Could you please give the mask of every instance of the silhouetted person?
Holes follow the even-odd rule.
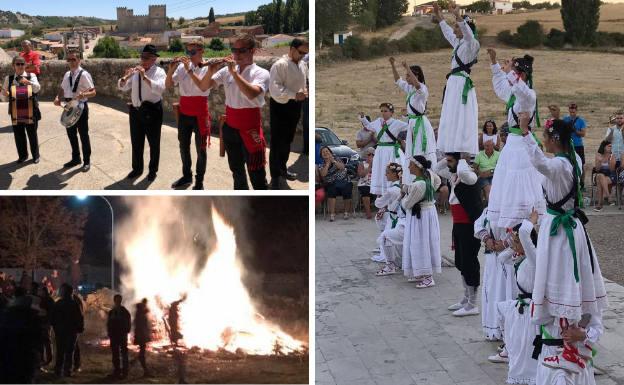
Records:
[[[40,305],[43,314],[42,319],[42,366],[46,366],[51,363],[53,356],[51,342],[51,318],[54,307],[54,301],[51,297],[47,287],[42,285],[39,289]]]
[[[15,289],[15,298],[0,314],[0,383],[12,383],[17,384],[33,382],[36,371],[39,367],[39,348],[41,343],[40,336],[41,324],[38,312],[31,308],[32,298],[26,295],[26,291],[22,287]]]
[[[170,330],[170,339],[172,344],[177,346],[178,340],[184,338],[180,331],[179,322],[179,306],[181,302],[185,301],[186,297],[185,293],[180,300],[171,303],[168,314],[168,319]]]
[[[134,343],[139,346],[139,356],[138,358],[144,372],[144,376],[149,376],[149,372],[146,365],[146,346],[149,341],[151,341],[151,330],[149,316],[149,309],[147,305],[147,300],[145,297],[141,302],[136,304],[136,311],[134,321]]]
[[[31,290],[31,286],[32,280],[25,270],[23,270],[22,273],[20,280],[20,287],[21,287],[26,290]]]
[[[81,371],[81,361],[80,338],[80,333],[77,337],[74,350],[73,357],[73,372],[75,373]],[[77,292],[72,295],[73,300],[77,303],[80,309],[81,314],[84,319],[84,305],[81,297]]]
[[[60,288],[61,299],[55,302],[52,320],[52,325],[55,333],[56,341],[56,358],[55,373],[59,376],[63,375],[70,377],[71,375],[72,360],[75,346],[78,334],[84,331],[84,319],[79,306],[73,298],[73,288],[67,284],[62,284]]]
[[[128,373],[128,351],[127,347],[128,341],[128,334],[131,329],[131,318],[130,314],[126,308],[122,306],[122,296],[118,294],[114,296],[114,306],[109,312],[107,324],[108,335],[110,339],[110,345],[112,352],[112,358],[114,370],[114,376],[125,378]],[[120,352],[121,354],[121,369],[120,366]]]

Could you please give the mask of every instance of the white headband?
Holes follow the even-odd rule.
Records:
[[[415,165],[421,169],[424,169],[424,166],[418,161],[413,157],[411,157],[410,160],[410,162],[414,163]]]

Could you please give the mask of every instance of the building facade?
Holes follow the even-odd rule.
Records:
[[[16,38],[24,35],[26,33],[22,30],[12,29],[0,29],[0,38]]]
[[[125,7],[117,7],[117,32],[124,33],[135,33],[164,32],[167,28],[166,5],[149,5],[149,10],[147,15],[134,15],[133,10]]]
[[[491,3],[494,15],[495,14],[505,14],[513,11],[513,6],[512,1],[498,0],[492,0]]]

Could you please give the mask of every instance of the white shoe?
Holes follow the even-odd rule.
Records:
[[[450,311],[453,311],[461,309],[466,305],[466,304],[467,303],[462,301],[449,306],[447,309]]]
[[[397,270],[395,266],[391,265],[386,265],[384,268],[376,272],[376,276],[382,276],[393,275],[397,273]]]
[[[498,354],[494,355],[488,357],[488,361],[492,362],[493,363],[507,363],[509,362],[509,358],[510,357],[501,355],[501,353],[496,353]]]
[[[463,307],[453,312],[452,315],[458,317],[477,315],[481,313],[479,313],[479,309],[476,305],[470,309],[466,309],[466,307]]]
[[[415,287],[420,289],[427,288],[435,286],[435,283],[432,277],[430,276],[423,278],[422,280],[415,285]]]
[[[375,262],[385,262],[385,258],[384,258],[380,255],[375,255],[371,257],[371,260]]]

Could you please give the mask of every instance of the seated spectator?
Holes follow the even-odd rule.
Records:
[[[369,148],[374,148],[376,144],[376,137],[374,132],[365,129],[363,125],[357,132],[356,135],[356,142],[357,150],[359,154],[362,159],[366,157],[367,152],[365,151]],[[370,123],[371,119],[370,116],[365,117]]]
[[[603,203],[614,205],[615,202],[610,203],[611,189],[616,180],[615,157],[612,152],[612,144],[604,139],[600,145],[595,158],[595,164],[594,168],[595,176],[595,180],[597,188],[597,204],[593,211],[601,211],[603,207]]]
[[[616,159],[616,168],[620,168],[620,160],[624,152],[624,111],[618,111],[613,118],[613,126],[609,127],[606,133],[605,140],[610,142],[612,145],[612,152]]]
[[[372,172],[372,163],[374,158],[375,148],[368,148],[366,151],[366,160],[358,164],[358,174],[359,178],[358,185],[358,190],[362,200],[364,207],[367,219],[372,219],[371,204],[371,200],[375,200],[375,195],[370,193],[370,187]]]
[[[509,126],[507,122],[506,122],[501,125],[499,136],[500,140],[499,149],[498,151],[502,151],[502,149],[506,143],[507,138],[509,134]]]
[[[498,151],[500,148],[500,140],[498,134],[498,130],[496,124],[493,120],[487,120],[484,124],[482,128],[482,133],[479,134],[479,150],[484,150],[484,143],[487,141],[492,141],[494,144],[494,149]]]
[[[483,190],[486,202],[489,198],[489,194],[493,178],[493,174],[499,157],[499,152],[494,150],[494,144],[491,140],[484,143],[484,150],[479,152],[479,153],[475,158],[473,165],[475,172],[478,176],[478,180],[477,182]]]
[[[330,148],[326,146],[321,148],[320,153],[323,160],[323,164],[318,166],[318,170],[319,176],[325,189],[328,202],[328,206],[330,214],[330,221],[335,221],[335,213],[336,197],[339,193],[343,197],[344,205],[344,219],[348,219],[351,209],[352,185],[347,176],[347,171],[345,166],[340,159],[335,158]]]

